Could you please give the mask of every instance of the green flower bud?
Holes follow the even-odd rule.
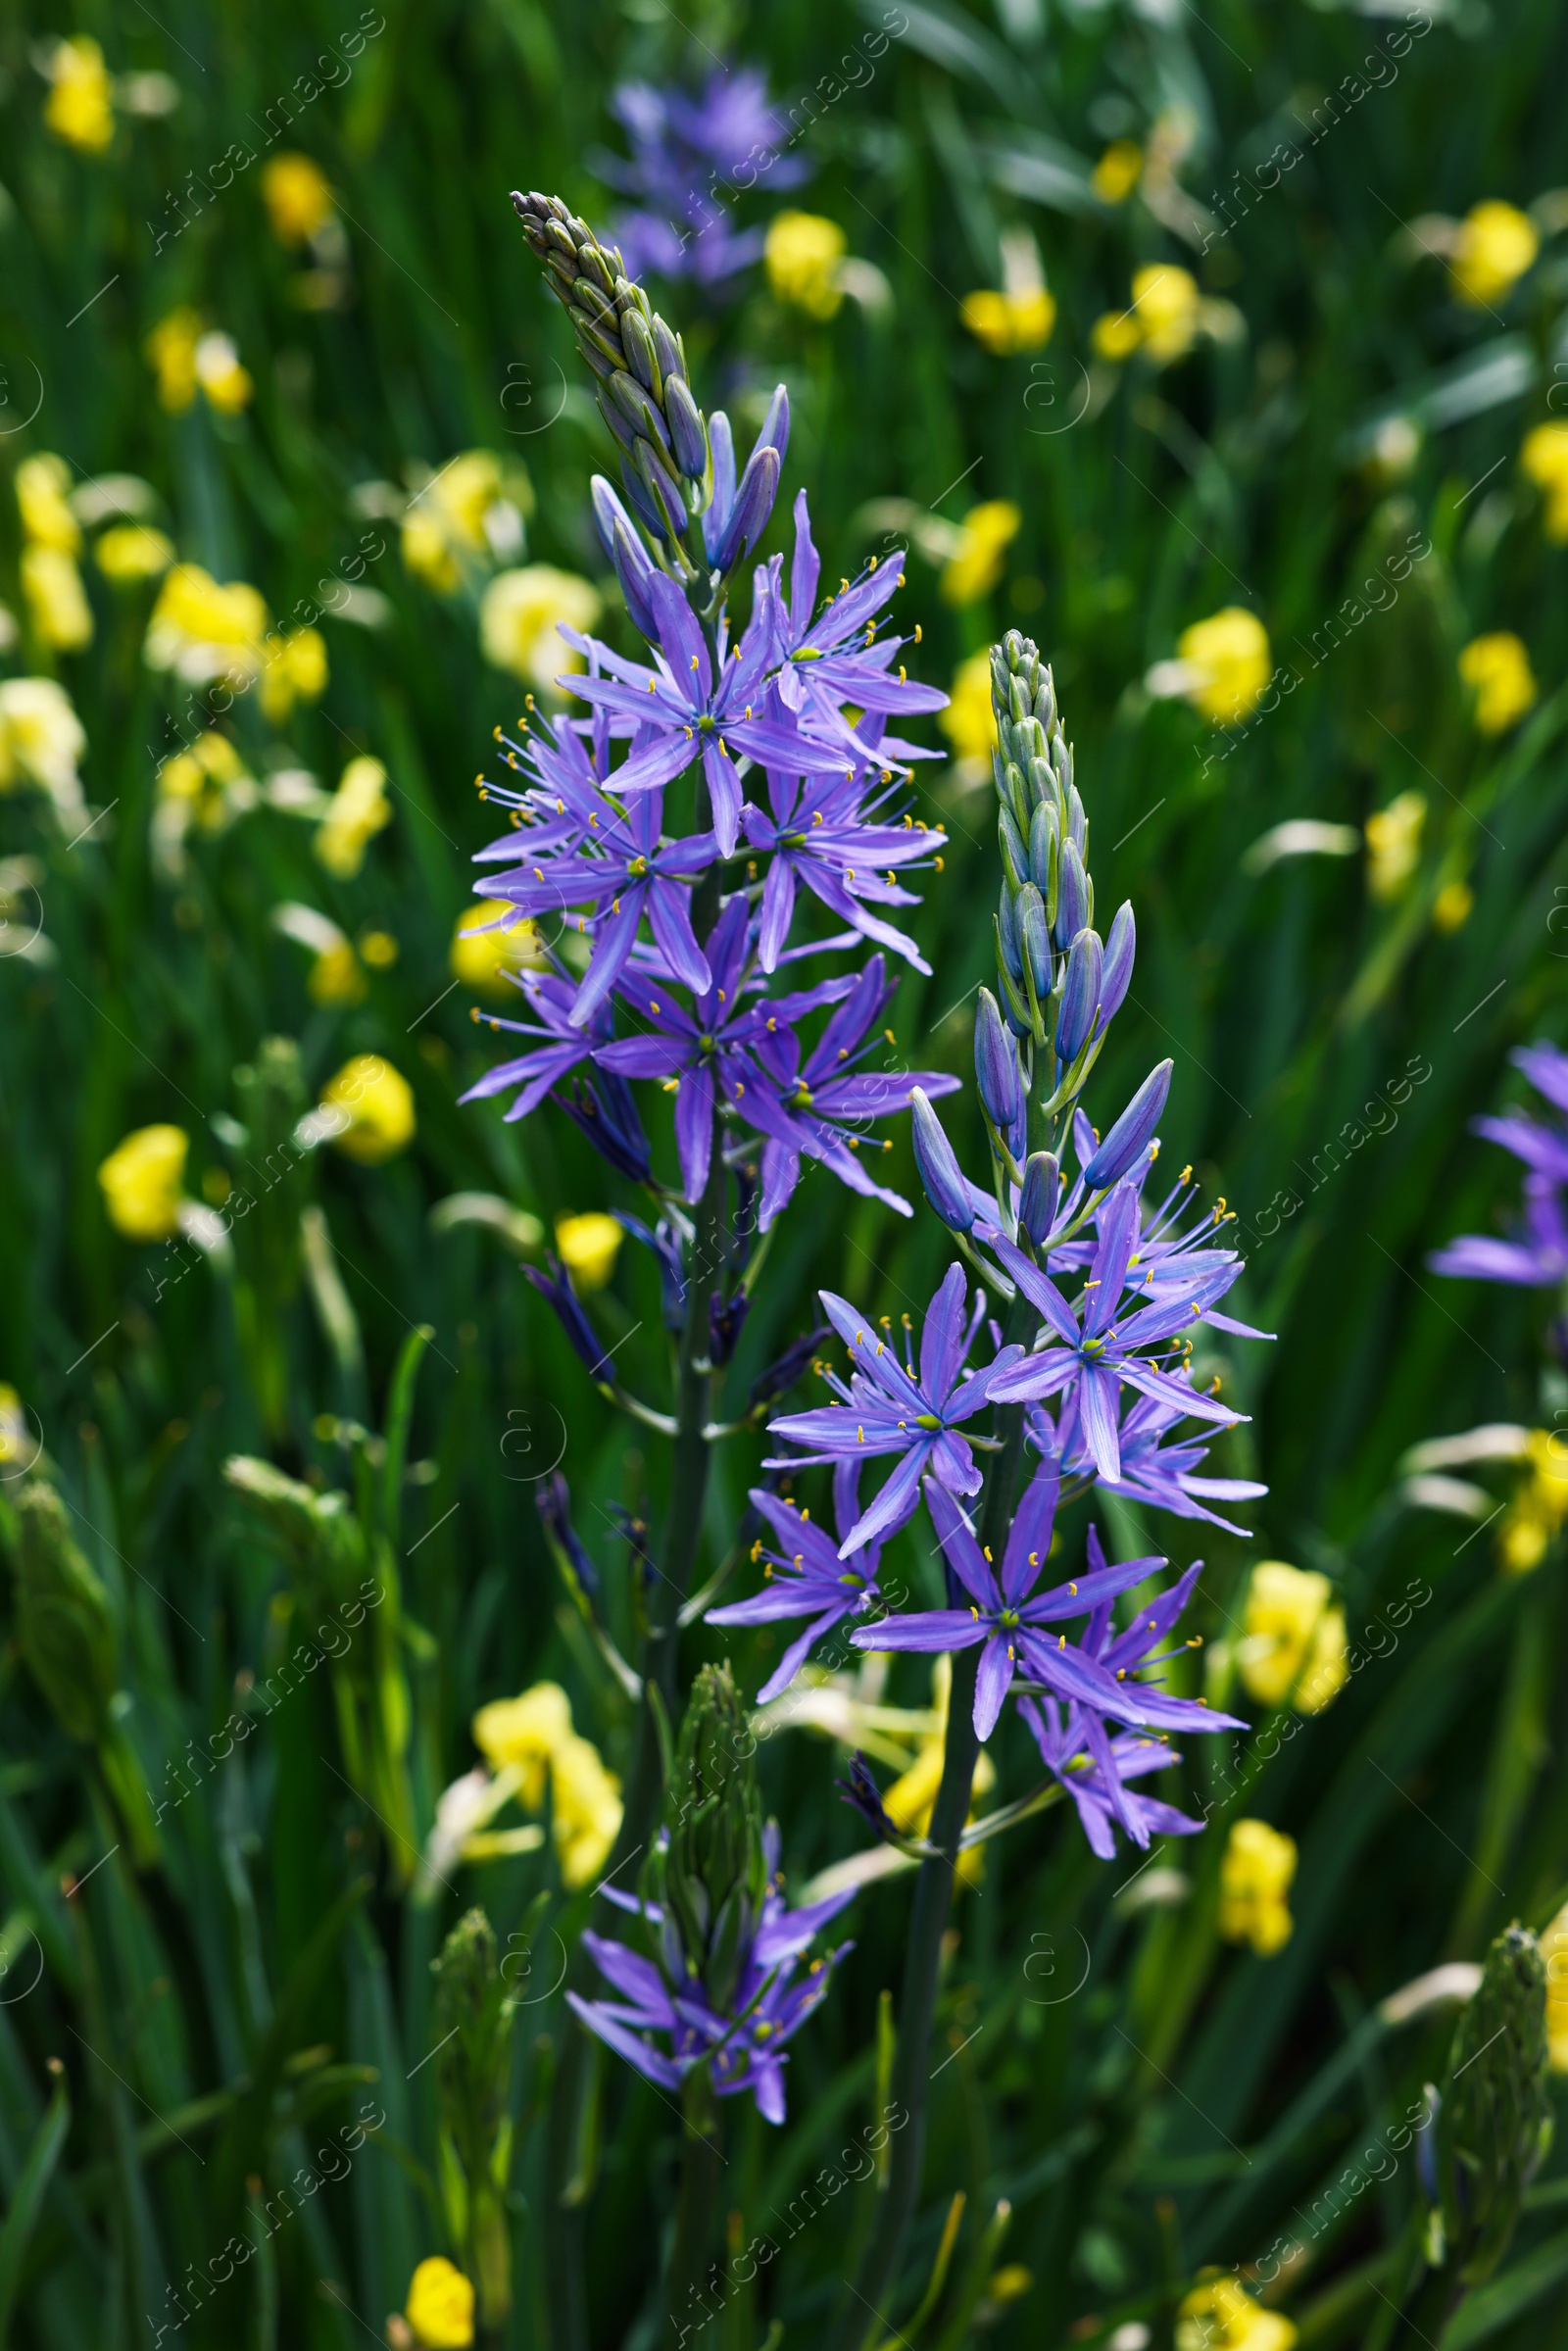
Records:
[[[755,1775],[755,1743],[746,1709],[727,1667],[705,1667],[699,1675],[686,1709],[669,1795],[669,1842],[663,1865],[664,1905],[679,1940],[684,1970],[698,1975],[712,2005],[724,2010],[733,1994],[741,1961],[752,1940],[765,1886],[760,1811]]]
[[[481,2320],[486,2328],[498,2326],[511,2313],[512,2295],[507,2195],[513,2142],[509,2107],[513,2010],[498,1965],[496,1937],[484,1910],[473,1907],[457,1923],[431,1966],[435,1981],[433,2032],[439,2053],[436,2065],[441,2135],[441,2177],[449,2226],[477,2285]]]
[[[73,1539],[65,1507],[54,1488],[39,1480],[24,1487],[17,1500],[19,1539],[14,1564],[19,1643],[30,1671],[63,1730],[81,1743],[97,1743],[107,1736],[118,1679],[116,1635],[108,1593]]]
[[[1550,2141],[1551,2108],[1546,2089],[1545,1971],[1535,1937],[1516,1923],[1494,1940],[1488,1955],[1481,1984],[1458,2022],[1438,2125],[1438,2179],[1442,2215],[1442,2238],[1456,2283],[1468,2287],[1491,2277],[1508,2247],[1528,2186]]]

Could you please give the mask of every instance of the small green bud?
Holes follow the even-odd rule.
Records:
[[[1508,2247],[1528,2186],[1550,2142],[1551,2108],[1546,2089],[1545,1971],[1535,1936],[1515,1923],[1496,1938],[1488,1954],[1481,1984],[1458,2021],[1438,2125],[1438,2170],[1444,2244],[1458,2282],[1470,2287],[1492,2275]]]
[[[755,1773],[755,1743],[746,1709],[727,1667],[704,1667],[695,1683],[683,1721],[669,1798],[669,1842],[664,1864],[664,1898],[687,1971],[696,1973],[715,2007],[727,2006],[752,1938],[765,1886],[760,1811]]]
[[[108,1592],[73,1539],[65,1506],[53,1487],[40,1480],[24,1486],[18,1499],[19,1542],[15,1561],[18,1636],[27,1665],[63,1730],[81,1743],[98,1743],[107,1736],[118,1678],[116,1635]]]

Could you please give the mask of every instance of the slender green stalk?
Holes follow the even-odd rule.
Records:
[[[667,2287],[668,2339],[674,2350],[702,2320],[693,2315],[701,2309],[701,2283],[708,2261],[721,2163],[719,2120],[709,2067],[701,2066],[688,2075],[682,2088],[683,2129],[679,2189]]]

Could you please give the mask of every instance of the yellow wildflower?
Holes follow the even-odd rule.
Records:
[[[315,854],[326,869],[339,879],[351,879],[360,872],[368,841],[390,821],[392,811],[386,798],[387,773],[381,761],[363,755],[349,761],[315,838]]]
[[[1568,1903],[1565,1903],[1541,1935],[1540,1948],[1546,1971],[1546,2001],[1545,2024],[1549,2066],[1554,2073],[1568,2074]]]
[[[1015,295],[994,290],[976,290],[963,299],[960,315],[965,328],[994,353],[1003,356],[1040,348],[1049,340],[1057,311],[1054,297],[1043,287],[1031,294]]]
[[[989,591],[1002,574],[1004,553],[1021,525],[1021,512],[1011,501],[1000,500],[979,503],[962,518],[960,543],[943,569],[940,585],[944,600],[958,607],[974,602]]]
[[[370,929],[364,933],[360,941],[360,953],[366,964],[374,969],[384,969],[392,967],[398,959],[399,949],[396,939],[383,929]]]
[[[8,1383],[0,1382],[0,1463],[21,1462],[31,1446],[25,1412],[18,1391]]]
[[[175,548],[164,532],[141,523],[124,523],[104,531],[94,545],[94,557],[101,573],[115,585],[134,584],[162,575],[174,561]]]
[[[197,390],[196,350],[201,334],[201,319],[195,311],[183,306],[164,318],[147,335],[143,349],[157,375],[159,401],[172,414],[180,414],[191,406]]]
[[[617,1836],[622,1815],[618,1782],[606,1769],[594,1745],[572,1729],[569,1699],[558,1684],[544,1681],[513,1699],[492,1702],[479,1710],[472,1723],[473,1739],[496,1772],[515,1774],[518,1801],[529,1811],[543,1810],[548,1776],[556,1843],[566,1885],[576,1886],[590,1882],[602,1868]],[[483,1839],[470,1839],[468,1849],[485,1850]]]
[[[1424,795],[1409,789],[1398,795],[1386,808],[1376,811],[1366,820],[1365,835],[1369,855],[1368,885],[1372,897],[1381,903],[1390,903],[1401,894],[1417,867],[1426,808]]]
[[[1256,615],[1244,608],[1229,607],[1186,628],[1178,640],[1177,657],[1192,674],[1184,691],[1195,708],[1214,724],[1239,724],[1255,709],[1271,675],[1271,654],[1266,630]]]
[[[35,633],[43,643],[58,651],[79,651],[92,641],[94,623],[74,558],[56,547],[35,544],[24,547],[20,560],[20,575]]]
[[[416,1132],[413,1093],[403,1076],[377,1054],[361,1054],[350,1058],[329,1082],[320,1095],[320,1107],[348,1113],[348,1123],[331,1137],[337,1148],[364,1165],[378,1165],[404,1150]]]
[[[508,902],[482,899],[460,914],[453,936],[450,960],[453,974],[469,987],[502,998],[512,998],[515,992],[508,975],[523,969],[543,969],[545,962],[538,926],[531,918],[519,916]]]
[[[1458,298],[1473,307],[1488,308],[1504,298],[1516,282],[1533,266],[1540,248],[1539,232],[1528,216],[1511,205],[1494,199],[1476,204],[1457,228],[1449,261],[1450,283]]]
[[[57,42],[48,69],[51,88],[42,117],[48,129],[58,138],[84,153],[101,153],[111,144],[115,128],[111,82],[100,44],[90,36],[79,35]]]
[[[770,288],[776,299],[819,320],[831,319],[842,303],[841,264],[847,249],[847,237],[837,221],[788,209],[775,216],[766,232],[764,258]]]
[[[559,1684],[546,1681],[533,1686],[514,1699],[493,1701],[479,1709],[472,1721],[473,1739],[495,1771],[514,1766],[520,1774],[519,1798],[527,1809],[537,1810],[543,1807],[546,1772],[551,1756],[573,1734],[569,1699]]]
[[[1259,1820],[1244,1818],[1233,1823],[1222,1862],[1219,1932],[1226,1940],[1250,1943],[1259,1955],[1268,1956],[1282,1948],[1294,1930],[1286,1898],[1298,1864],[1295,1840]]]
[[[1539,697],[1525,643],[1510,631],[1487,633],[1471,641],[1461,651],[1458,663],[1461,678],[1475,695],[1474,722],[1481,733],[1491,736],[1505,733],[1529,710]]]
[[[204,683],[220,677],[240,689],[254,680],[262,664],[262,640],[268,628],[267,607],[259,591],[244,582],[219,583],[200,565],[179,563],[167,571],[149,620],[143,658],[155,669],[172,669],[188,683]]]
[[[1343,1608],[1330,1605],[1331,1587],[1327,1577],[1315,1571],[1301,1571],[1282,1561],[1268,1560],[1254,1566],[1246,1600],[1242,1641],[1237,1649],[1242,1681],[1250,1695],[1264,1705],[1279,1706],[1289,1697],[1298,1713],[1315,1714],[1328,1705],[1348,1679],[1346,1628]]]
[[[1298,2338],[1297,2327],[1281,2314],[1266,2310],[1246,2291],[1237,2278],[1218,2275],[1200,2283],[1181,2302],[1175,2333],[1176,2351],[1291,2351]]]
[[[579,1292],[601,1289],[611,1280],[625,1232],[613,1216],[596,1210],[560,1218],[556,1222],[556,1245],[562,1261]]]
[[[274,237],[287,248],[304,246],[334,213],[333,199],[328,181],[313,159],[298,151],[285,151],[269,160],[261,176],[262,192]]]
[[[312,702],[319,699],[328,681],[326,646],[319,632],[313,627],[301,627],[274,643],[260,679],[260,697],[263,713],[273,724],[285,723],[297,700]]]
[[[238,351],[231,338],[221,332],[210,331],[200,336],[194,348],[193,367],[196,380],[212,405],[223,414],[237,414],[250,404],[254,391],[253,379],[240,362]]]
[[[1541,491],[1545,504],[1544,525],[1547,536],[1557,542],[1568,541],[1568,422],[1546,422],[1535,426],[1527,436],[1521,450],[1521,468]]]
[[[1444,933],[1451,933],[1464,925],[1473,909],[1475,895],[1465,880],[1454,878],[1441,888],[1433,905],[1432,917],[1434,927]]]
[[[307,989],[313,1003],[328,1007],[349,1005],[362,1001],[366,993],[366,983],[359,959],[349,939],[343,935],[316,956],[307,979]]]
[[[402,554],[407,569],[443,594],[458,588],[462,575],[460,558],[483,558],[490,548],[485,526],[486,518],[503,501],[501,461],[489,450],[472,450],[454,459],[416,493],[407,510],[402,532]]]
[[[99,1167],[97,1173],[111,1224],[127,1239],[144,1242],[166,1239],[177,1232],[182,1184],[189,1139],[183,1130],[171,1124],[155,1124],[129,1133]]]
[[[28,783],[46,790],[61,808],[77,809],[82,802],[76,769],[86,746],[85,734],[67,693],[54,679],[15,678],[0,682],[0,794]]]
[[[53,453],[38,453],[22,461],[16,469],[15,486],[23,531],[27,542],[74,556],[80,550],[82,530],[67,500],[72,483],[72,469],[64,459]]]
[[[1142,175],[1144,159],[1141,149],[1130,139],[1116,139],[1107,146],[1097,163],[1091,175],[1091,184],[1095,194],[1107,204],[1121,204],[1132,192]]]
[[[176,874],[183,865],[183,841],[192,824],[207,832],[219,832],[256,804],[260,794],[231,740],[217,730],[209,731],[160,764],[156,775],[158,798],[153,814],[152,836],[155,858],[166,874]]]
[[[1159,366],[1174,362],[1189,352],[1203,324],[1203,304],[1197,282],[1188,271],[1174,265],[1158,264],[1139,269],[1132,280],[1132,301],[1125,313],[1103,315],[1093,329],[1093,345],[1102,359],[1123,361],[1141,348]]]
[[[1002,237],[1003,289],[972,292],[963,302],[960,315],[966,329],[999,357],[1041,347],[1048,341],[1055,319],[1056,305],[1045,285],[1037,242],[1028,230],[1008,229]]]
[[[939,715],[938,723],[952,744],[963,781],[981,781],[990,778],[990,757],[997,740],[995,715],[992,705],[990,656],[986,649],[965,658],[955,672],[949,705]]]
[[[406,2320],[422,2351],[466,2351],[474,2342],[474,2288],[469,2279],[445,2257],[429,2257],[418,2264],[414,2274],[405,2309]]]
[[[599,593],[588,580],[545,563],[500,572],[485,588],[479,613],[481,646],[487,661],[520,677],[552,699],[560,700],[554,681],[560,673],[583,667],[582,660],[558,634],[562,623],[581,631],[591,628],[602,611]]]
[[[1505,1573],[1523,1574],[1537,1567],[1568,1514],[1568,1449],[1558,1433],[1538,1429],[1530,1431],[1524,1454],[1530,1473],[1509,1503],[1497,1533],[1498,1556]]]

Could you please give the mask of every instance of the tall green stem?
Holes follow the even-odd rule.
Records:
[[[973,1703],[980,1649],[970,1647],[954,1658],[946,1733],[943,1773],[926,1840],[936,1850],[919,1865],[910,1923],[889,2103],[906,2117],[894,2134],[887,2182],[858,2278],[829,2335],[828,2351],[855,2351],[873,2329],[879,2340],[891,2326],[884,2307],[894,2285],[899,2259],[918,2196],[923,2167],[930,2040],[937,1994],[942,1941],[948,1919],[960,1838],[968,1810],[980,1743],[973,1725]],[[991,1458],[978,1533],[983,1548],[1000,1556],[1011,1512],[1024,1424],[1021,1404],[995,1409],[994,1432],[1002,1446]],[[1006,1337],[1021,1337],[1029,1325],[1028,1303],[1015,1299]]]
[[[688,2076],[682,2089],[683,2127],[680,2180],[667,2290],[668,2339],[673,2351],[702,2323],[700,2289],[710,2244],[721,2157],[717,2109],[708,2067],[699,2067]]]

